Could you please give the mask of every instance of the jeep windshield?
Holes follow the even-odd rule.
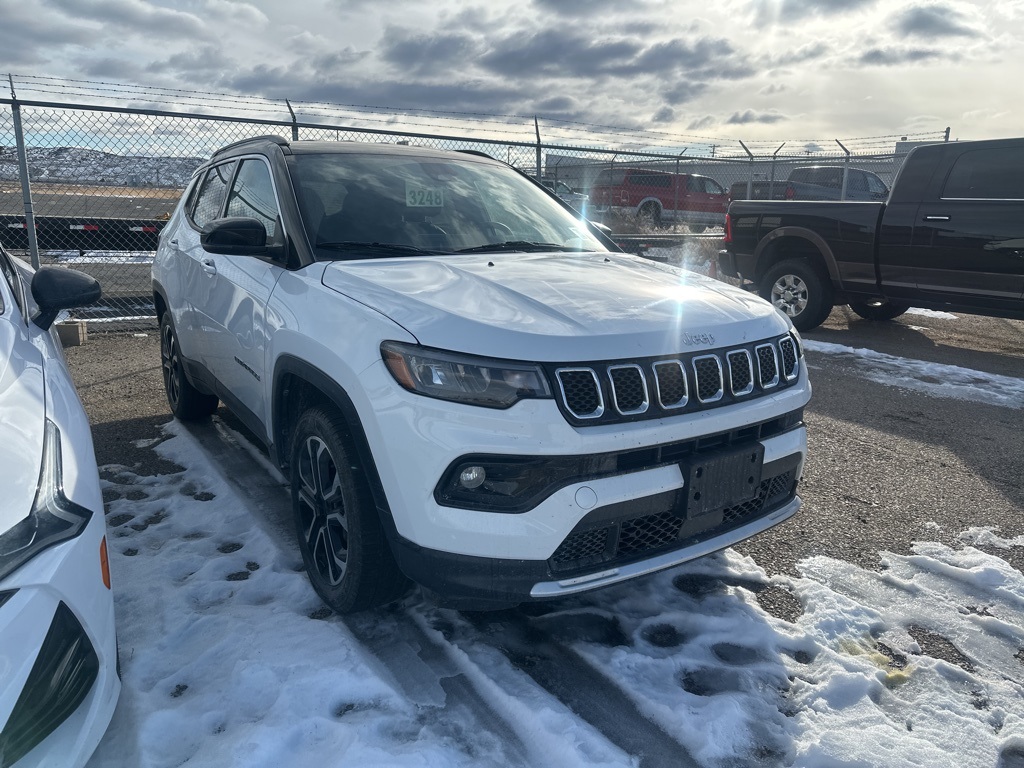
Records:
[[[307,237],[318,259],[372,259],[460,253],[506,253],[543,251],[574,252],[604,252],[608,250],[587,226],[531,181],[510,168],[482,158],[396,152],[327,152],[295,154],[287,159]]]

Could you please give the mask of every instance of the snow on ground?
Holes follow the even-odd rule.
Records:
[[[906,314],[917,315],[941,319],[949,319],[954,320],[959,319],[957,315],[948,312],[921,308],[911,307]]]
[[[1024,379],[988,373],[961,367],[900,357],[867,349],[811,340],[803,340],[804,348],[810,351],[826,354],[840,360],[855,361],[859,375],[882,384],[919,391],[932,396],[967,400],[1014,408],[1024,408]]]
[[[42,257],[51,259],[56,263],[69,265],[82,264],[111,264],[115,265],[129,263],[150,264],[154,261],[155,251],[128,251],[118,250],[114,251],[94,250],[81,251],[77,250],[49,250],[41,252]]]
[[[921,541],[910,555],[884,554],[880,573],[820,556],[801,562],[801,577],[769,577],[752,561],[729,550],[659,574],[568,600],[494,614],[461,613],[438,606],[415,591],[398,605],[345,619],[326,613],[304,576],[293,544],[267,535],[188,430],[173,422],[155,451],[186,469],[178,474],[142,478],[122,467],[104,468],[108,526],[124,686],[113,721],[89,768],[169,768],[173,766],[634,766],[640,764],[630,742],[649,750],[645,765],[696,765],[707,766],[939,766],[1016,768],[1024,763],[1024,577],[1000,558],[977,549],[1022,546],[990,529],[965,530],[956,549]],[[803,611],[792,624],[762,611],[755,595],[765,589],[787,592]],[[958,664],[929,655],[944,642]]]

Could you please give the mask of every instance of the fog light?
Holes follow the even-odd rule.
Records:
[[[475,489],[481,486],[486,479],[486,470],[481,466],[471,466],[462,470],[460,474],[459,480],[462,487],[469,490]]]

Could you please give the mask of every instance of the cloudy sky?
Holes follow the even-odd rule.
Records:
[[[964,139],[1020,135],[1019,80],[1024,73],[1024,0],[605,0],[132,0],[0,0],[0,72],[341,104],[493,115],[540,116],[546,121],[732,140],[769,141],[862,137],[942,131],[950,125],[952,137]]]

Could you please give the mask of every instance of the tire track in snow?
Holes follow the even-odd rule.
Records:
[[[527,616],[514,610],[498,613],[463,614],[475,625],[485,628],[494,620],[500,620],[506,629],[496,635],[483,629],[480,641],[495,646],[510,662],[618,749],[639,759],[639,766],[683,768],[698,766],[683,746],[641,713],[624,691],[595,672],[576,653],[530,623]],[[477,733],[492,732],[506,765],[536,765],[536,759],[508,719],[491,704],[486,693],[452,659],[455,644],[446,649],[444,639],[432,640],[410,615],[397,612],[395,608],[384,608],[361,615],[344,617],[340,620],[408,699],[443,723],[465,723]],[[256,447],[216,418],[209,423],[189,424],[188,428],[226,480],[250,502],[254,518],[281,549],[301,563],[291,525],[290,498],[282,477]],[[543,727],[527,728],[543,741]]]
[[[492,613],[466,613],[462,615],[482,637],[496,647],[514,667],[528,675],[531,679],[621,749],[638,760],[643,768],[667,767],[678,768],[697,768],[698,764],[682,744],[641,713],[635,704],[622,689],[594,671],[578,654],[554,639],[544,630],[531,623],[526,615],[517,609]],[[598,640],[614,642],[615,627],[593,627]]]
[[[375,658],[397,689],[441,727],[448,728],[452,739],[466,745],[480,740],[480,734],[493,733],[492,751],[500,758],[491,764],[487,756],[478,755],[480,765],[529,766],[528,751],[508,722],[494,709],[469,680],[408,616],[395,613],[393,609],[383,608],[365,614],[339,618],[368,654]],[[209,422],[188,424],[187,429],[201,445],[211,463],[242,497],[250,502],[249,511],[275,544],[301,567],[301,559],[292,525],[291,502],[287,484],[265,456],[243,436],[216,418]],[[474,732],[474,739],[460,738],[460,730]]]

